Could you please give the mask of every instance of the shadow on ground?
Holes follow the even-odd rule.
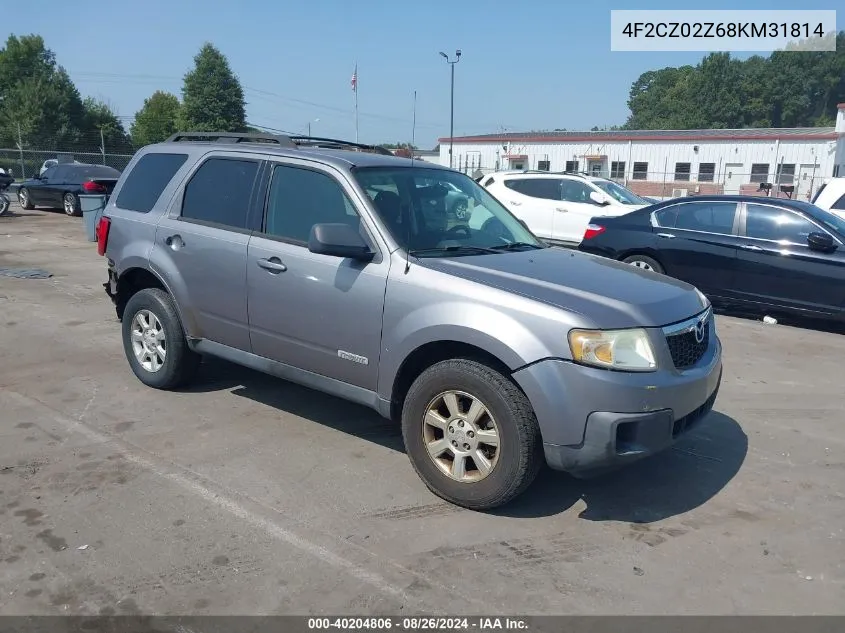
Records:
[[[591,521],[622,521],[632,523],[648,523],[685,513],[705,503],[720,491],[734,478],[744,461],[748,450],[748,438],[733,418],[714,410],[701,425],[669,450],[615,472],[594,479],[580,480],[544,467],[531,487],[511,504],[492,512],[497,515],[521,518],[552,516],[565,511],[582,498],[588,506],[579,517]],[[405,452],[399,425],[384,419],[367,408],[217,359],[205,359],[197,381],[188,391],[197,393],[230,390],[234,394],[400,452]]]

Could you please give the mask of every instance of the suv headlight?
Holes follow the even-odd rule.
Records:
[[[573,360],[581,364],[610,369],[625,371],[655,371],[657,367],[654,351],[645,329],[637,329],[619,330],[588,330],[574,329],[569,332],[568,338]]]

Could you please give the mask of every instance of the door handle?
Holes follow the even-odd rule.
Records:
[[[515,201],[509,201],[509,205],[510,204],[514,206],[520,206],[521,204],[521,202]]]
[[[662,238],[671,239],[677,237],[673,234],[667,233],[657,233],[657,236]]]
[[[554,209],[559,212],[564,213],[568,212],[568,209],[564,208],[557,207],[559,208]]]
[[[258,266],[275,274],[287,271],[286,265],[284,265],[278,257],[272,257],[267,259],[258,259],[257,262]]]
[[[183,240],[179,234],[174,234],[165,238],[165,244],[170,247],[174,250],[178,250],[184,246],[185,244]]]
[[[764,250],[760,247],[755,245],[747,244],[742,244],[738,247],[744,250],[758,252]]]

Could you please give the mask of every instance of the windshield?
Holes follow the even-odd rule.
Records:
[[[478,184],[466,175],[454,171],[428,168],[359,168],[354,171],[355,177],[371,199],[378,214],[397,242],[404,248],[419,256],[470,255],[488,252],[492,253],[544,247],[525,226]]]
[[[593,181],[592,183],[619,202],[628,205],[647,205],[649,202],[635,194],[630,190],[612,181]]]

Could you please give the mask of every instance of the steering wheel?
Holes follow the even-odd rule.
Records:
[[[512,236],[502,221],[494,216],[487,219],[481,227],[481,231],[488,234],[492,237],[508,241]]]
[[[448,229],[445,234],[447,237],[460,232],[464,233],[467,237],[471,237],[471,229],[466,225],[457,225]]]

